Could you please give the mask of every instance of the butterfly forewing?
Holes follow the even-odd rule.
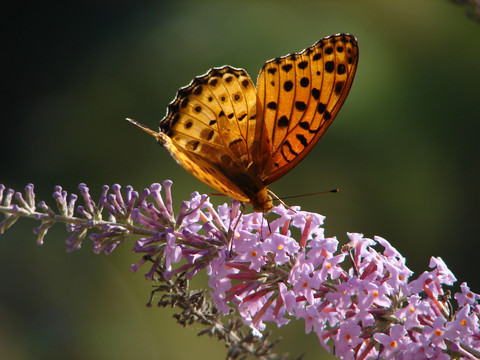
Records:
[[[243,70],[227,66],[212,69],[206,75],[195,78],[190,85],[178,91],[177,98],[169,105],[167,117],[160,122],[160,131],[169,137],[163,142],[173,155],[185,168],[199,179],[214,188],[235,198],[246,201],[250,192],[263,186],[258,178],[251,174],[251,146],[255,139],[256,113],[256,93],[255,88],[248,74]]]
[[[281,177],[302,160],[324,133],[335,117],[349,92],[355,72],[358,59],[358,48],[355,38],[349,35],[341,34],[322,39],[311,47],[298,54],[293,54],[267,62],[260,73],[257,86],[258,90],[258,100],[257,108],[263,109],[263,121],[267,130],[267,135],[271,144],[271,154],[268,159],[264,159],[260,175],[266,186]]]

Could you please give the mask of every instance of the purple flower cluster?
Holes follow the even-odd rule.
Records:
[[[212,296],[218,309],[227,315],[234,307],[246,323],[260,336],[266,322],[275,322],[279,327],[287,323],[291,318],[304,319],[306,332],[315,331],[322,345],[328,350],[332,348],[338,357],[348,359],[432,359],[449,359],[454,352],[455,356],[470,358],[480,348],[479,295],[470,292],[466,284],[462,284],[462,292],[455,295],[459,309],[453,313],[448,296],[441,287],[451,285],[457,280],[440,258],[432,258],[429,271],[410,281],[413,272],[405,265],[405,258],[383,238],[367,239],[360,234],[348,233],[349,241],[338,253],[338,241],[334,238],[325,238],[322,226],[325,217],[295,208],[274,207],[268,221],[261,213],[241,214],[239,202],[233,202],[231,207],[224,205],[215,210],[204,195],[193,193],[190,202],[182,202],[182,210],[174,221],[172,211],[166,209],[161,198],[159,185],[155,185],[152,194],[158,207],[144,205],[150,223],[142,218],[142,225],[157,231],[153,236],[136,242],[135,251],[156,257],[156,262],[147,276],[152,277],[156,266],[163,262],[170,276],[187,270],[190,277],[206,267]],[[157,221],[162,215],[167,215],[162,222]],[[142,262],[131,267],[135,271]],[[165,226],[166,220],[175,226]],[[167,198],[172,199],[167,188]],[[382,252],[376,250],[380,245]]]
[[[54,194],[60,214],[56,215],[43,201],[37,205],[41,212],[36,211],[32,184],[26,187],[25,198],[10,190],[4,195],[4,186],[0,185],[0,211],[8,215],[0,224],[0,234],[22,215],[32,217],[43,222],[36,230],[42,243],[46,231],[56,222],[64,222],[72,234],[67,240],[69,250],[79,248],[88,233],[94,244],[94,251],[109,254],[131,234],[143,235],[132,248],[143,257],[130,268],[134,272],[149,261],[153,264],[145,277],[152,279],[159,270],[167,280],[184,272],[190,278],[205,268],[209,277],[210,294],[219,310],[228,315],[234,308],[256,335],[261,336],[267,322],[273,322],[280,326],[287,324],[291,319],[304,319],[306,333],[314,331],[325,348],[343,359],[421,359],[480,358],[480,296],[470,291],[465,283],[461,285],[461,292],[454,295],[456,305],[454,310],[449,292],[443,289],[457,280],[440,258],[431,258],[430,269],[412,280],[412,272],[405,264],[405,258],[383,238],[368,239],[357,233],[348,233],[349,242],[340,248],[336,238],[326,238],[322,226],[325,218],[318,214],[302,211],[296,207],[275,206],[269,216],[259,213],[244,214],[241,202],[233,201],[231,206],[223,205],[215,209],[207,196],[193,193],[189,201],[182,202],[179,214],[174,214],[170,180],[163,183],[164,197],[161,184],[153,184],[140,195],[128,186],[123,197],[120,185],[114,185],[110,194],[108,186],[104,188],[97,205],[92,199],[86,186],[81,183],[80,192],[85,205],[74,207],[78,196],[72,195],[67,201],[67,193],[58,186]],[[105,210],[109,220],[102,219]],[[74,208],[80,216],[74,217]]]

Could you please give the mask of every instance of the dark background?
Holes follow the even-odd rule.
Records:
[[[270,187],[280,197],[339,187],[342,192],[288,201],[326,216],[326,234],[346,241],[346,231],[386,237],[407,259],[407,264],[418,275],[428,268],[430,256],[441,256],[460,282],[467,281],[474,291],[480,292],[478,272],[479,134],[480,26],[465,15],[465,8],[446,1],[425,0],[388,2],[347,0],[343,1],[217,1],[118,2],[14,3],[3,12],[2,121],[0,133],[0,182],[19,191],[30,182],[36,185],[37,200],[46,200],[51,206],[54,185],[61,185],[70,192],[76,192],[79,182],[86,182],[97,198],[103,184],[133,185],[138,191],[152,183],[172,178],[174,198],[178,204],[196,190],[207,193],[211,190],[181,169],[155,141],[123,120],[131,116],[155,129],[178,88],[215,66],[228,65],[245,68],[254,80],[265,60],[302,50],[325,36],[344,31],[356,35],[360,45],[360,62],[353,89],[334,124],[304,162]],[[139,358],[200,359],[225,358],[225,348],[215,340],[195,336],[200,327],[180,328],[171,317],[172,311],[145,307],[152,284],[143,279],[146,268],[133,275],[128,266],[137,260],[126,243],[110,257],[93,254],[88,240],[80,251],[67,255],[63,240],[67,236],[61,224],[48,234],[45,245],[39,248],[31,231],[38,224],[23,219],[0,238],[0,357],[14,359],[121,359]],[[304,335],[304,322],[295,321],[275,333],[286,338],[278,349],[297,356],[306,351],[306,359],[317,359],[325,354],[314,334]]]

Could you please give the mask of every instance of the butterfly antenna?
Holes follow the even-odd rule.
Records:
[[[163,139],[160,134],[162,133],[160,133],[152,130],[146,126],[140,123],[135,120],[128,118],[126,118],[127,121],[139,128],[145,132],[151,135],[157,139],[157,140],[162,141]]]
[[[280,199],[281,198],[276,197],[276,199],[283,203],[281,200],[282,199],[296,198],[301,197],[311,196],[321,194],[331,193],[335,193],[339,192],[339,188],[335,189],[324,191],[313,193],[304,194],[288,196],[283,197]],[[269,192],[271,192],[270,189]]]

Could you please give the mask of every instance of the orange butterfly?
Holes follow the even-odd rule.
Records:
[[[233,198],[252,204],[254,210],[258,212],[269,212],[273,206],[272,199],[265,187],[283,176],[303,159],[323,135],[339,111],[349,92],[354,78],[358,61],[358,43],[352,35],[339,34],[321,39],[317,43],[301,52],[274,59],[266,62],[259,74],[256,88],[245,70],[226,66],[211,69],[208,73],[196,78],[187,86],[179,90],[175,99],[168,107],[167,115],[160,123],[160,132],[155,132],[131,119],[126,119],[155,137],[187,171],[211,187]]]

